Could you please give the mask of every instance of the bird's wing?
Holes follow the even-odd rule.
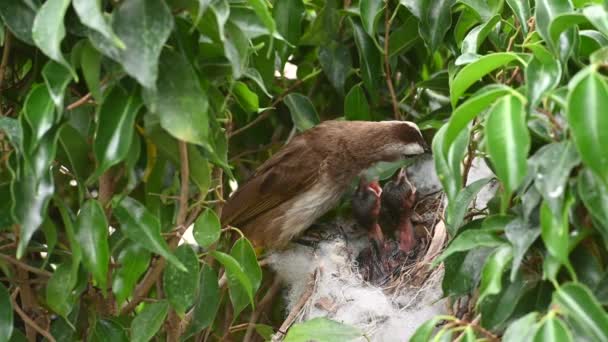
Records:
[[[314,151],[304,139],[298,139],[281,150],[259,167],[255,174],[232,195],[223,208],[221,220],[223,225],[229,225],[238,226],[245,223],[259,215],[283,203],[309,188],[315,181],[319,173],[319,168],[322,158],[318,152]]]

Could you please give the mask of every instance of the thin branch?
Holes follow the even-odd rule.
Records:
[[[310,278],[306,287],[300,298],[296,304],[292,309],[278,331],[280,334],[285,335],[287,331],[295,321],[297,316],[305,305],[309,298],[312,296],[319,272],[318,267],[313,273]]]
[[[0,64],[0,89],[3,89],[3,84],[5,73],[6,67],[7,67],[10,54],[12,40],[11,35],[9,30],[7,29],[5,32],[4,46],[3,51],[2,58]],[[0,106],[0,115],[2,111]]]
[[[56,342],[55,338],[47,331],[43,329],[23,311],[14,298],[11,298],[13,308],[25,323],[43,336],[49,341],[52,342]]]
[[[182,234],[185,227],[183,227],[187,217],[188,208],[189,186],[189,166],[188,147],[186,142],[180,140],[179,144],[180,164],[180,171],[181,183],[179,201],[179,209],[176,223]]]
[[[2,254],[0,254],[0,259],[3,259],[9,262],[22,269],[30,272],[36,274],[50,278],[53,274],[45,270],[34,267],[31,266],[27,264],[8,255]]]
[[[67,106],[67,110],[71,110],[70,111],[87,103],[92,97],[92,93],[88,92],[90,93],[88,93],[79,99]]]
[[[255,312],[251,316],[247,330],[245,335],[243,339],[244,342],[250,342],[253,336],[253,332],[255,328],[257,322],[260,316],[265,309],[268,304],[271,303],[275,296],[277,295],[281,288],[281,282],[279,277],[275,276],[272,284],[265,295],[259,303]]]
[[[399,102],[396,96],[392,80],[390,65],[389,46],[389,38],[391,23],[389,12],[389,5],[387,0],[385,11],[385,24],[384,47],[384,54],[385,74],[387,86],[391,97],[392,106],[395,119],[399,120],[401,117],[401,115],[398,104]],[[394,10],[397,11],[398,9]]]

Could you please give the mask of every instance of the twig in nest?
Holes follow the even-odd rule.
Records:
[[[320,269],[316,268],[309,280],[305,289],[300,298],[288,315],[286,319],[278,330],[278,334],[273,337],[273,341],[277,341],[281,339],[283,335],[285,335],[287,331],[291,326],[294,322],[296,318],[314,292],[315,285],[319,274],[319,270]]]

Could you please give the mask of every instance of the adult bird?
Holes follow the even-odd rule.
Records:
[[[239,228],[256,247],[271,249],[279,249],[284,247],[291,241],[337,204],[341,196],[360,172],[377,162],[384,161],[394,161],[401,158],[420,154],[428,150],[427,146],[416,123],[404,121],[385,121],[381,122],[359,121],[338,121],[330,120],[322,123],[296,136],[256,170],[250,179],[243,183],[226,202],[222,210],[221,221],[223,226],[229,225]]]

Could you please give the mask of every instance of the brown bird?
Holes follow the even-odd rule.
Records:
[[[417,126],[413,123],[405,121],[368,122],[364,121],[332,121],[324,122],[296,136],[286,145],[258,168],[250,179],[243,183],[229,199],[223,208],[221,220],[223,226],[230,225],[241,229],[256,247],[273,248],[282,248],[335,206],[344,192],[359,173],[378,161],[392,161],[405,157],[420,154],[428,150],[427,146]]]
[[[382,193],[382,207],[392,224],[385,224],[382,226],[386,228],[395,227],[398,233],[397,239],[399,243],[399,249],[406,253],[412,250],[415,244],[415,240],[413,226],[411,220],[413,213],[413,209],[416,199],[416,189],[409,181],[404,168],[402,168],[393,179],[384,185]],[[393,235],[395,231],[391,230],[388,235]]]

